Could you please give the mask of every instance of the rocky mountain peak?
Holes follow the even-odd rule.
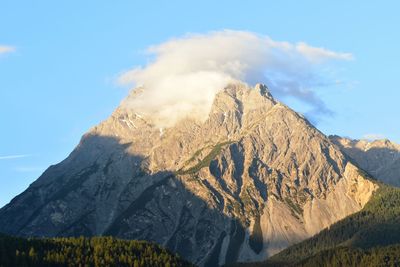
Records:
[[[232,83],[228,85],[216,95],[216,99],[225,95],[227,95],[239,101],[246,102],[250,102],[252,101],[262,103],[271,102],[275,104],[276,102],[266,85],[258,84],[253,88],[246,84],[239,82],[235,83]]]
[[[143,239],[159,243],[182,255],[196,264],[210,266],[239,261],[256,261],[265,259],[292,244],[307,238],[348,215],[358,211],[366,204],[377,186],[365,177],[364,173],[351,163],[329,139],[309,123],[305,118],[273,98],[266,86],[258,84],[254,89],[243,83],[233,83],[220,90],[215,96],[209,113],[205,120],[199,120],[188,117],[180,120],[171,127],[159,128],[153,117],[125,103],[143,93],[145,88],[134,90],[109,118],[90,130],[82,139],[79,145],[66,160],[50,168],[24,192],[0,210],[0,231],[16,235],[31,236],[111,235],[131,239]]]
[[[267,96],[271,98],[273,96],[270,93],[269,89],[268,88],[265,84],[259,83],[257,84],[256,84],[254,89],[260,93],[262,95]]]

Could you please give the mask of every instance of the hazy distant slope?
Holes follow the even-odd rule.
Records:
[[[339,146],[341,150],[361,167],[376,178],[386,183],[400,187],[400,145],[397,144],[386,139],[370,141],[366,140],[353,140],[337,136],[330,136],[330,140]]]

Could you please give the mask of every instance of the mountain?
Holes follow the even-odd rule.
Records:
[[[311,238],[290,247],[275,255],[263,263],[244,264],[236,265],[245,267],[262,266],[377,266],[398,266],[400,263],[400,226],[399,222],[400,214],[400,189],[381,184],[370,200],[361,211],[349,216],[325,229]]]
[[[349,157],[359,166],[378,179],[388,184],[400,187],[400,145],[394,143],[387,139],[370,141],[366,140],[353,140],[337,136],[330,136],[331,141],[340,147],[343,153]]]
[[[157,245],[142,241],[135,241],[121,240],[109,237],[79,238],[26,239],[12,237],[0,234],[0,266],[5,267],[36,267],[50,266],[54,267],[81,266],[110,266],[122,267],[126,266],[143,267],[149,266],[160,267],[168,266],[185,267],[191,267],[193,265]]]
[[[240,261],[261,261],[289,246],[310,237],[336,222],[362,209],[379,186],[352,163],[331,140],[310,124],[305,118],[273,98],[266,86],[258,84],[254,89],[242,83],[233,83],[222,89],[215,97],[208,118],[204,121],[187,118],[166,129],[157,126],[157,118],[127,104],[142,94],[146,88],[136,89],[128,96],[109,118],[85,134],[79,144],[65,160],[58,164],[50,167],[25,191],[0,210],[0,232],[21,236],[53,237],[58,236],[94,236],[109,235],[127,239],[141,239],[158,243],[181,255],[197,265],[213,266]]]

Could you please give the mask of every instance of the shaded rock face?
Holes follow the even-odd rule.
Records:
[[[28,236],[76,236],[111,235],[123,238],[150,240],[166,246],[196,264],[210,266],[240,261],[256,261],[265,259],[292,244],[307,238],[348,215],[358,211],[364,206],[377,186],[372,182],[364,178],[362,172],[349,161],[332,142],[300,115],[273,99],[267,88],[260,84],[254,88],[239,83],[229,85],[217,94],[207,120],[203,122],[186,119],[170,128],[162,129],[156,127],[151,116],[126,107],[124,103],[105,121],[88,132],[67,159],[49,169],[25,191],[0,210],[0,231],[15,235]],[[125,101],[140,94],[140,90],[135,90]]]
[[[353,160],[358,166],[372,175],[377,179],[391,185],[399,187],[400,185],[400,145],[392,142],[386,139],[370,141],[364,140],[353,140],[336,136],[329,136],[332,142],[339,146],[343,153]]]

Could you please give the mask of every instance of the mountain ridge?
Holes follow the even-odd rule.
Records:
[[[362,140],[352,139],[336,136],[330,136],[331,141],[335,144],[338,145],[341,150],[359,166],[379,180],[394,186],[400,187],[400,145],[393,142],[387,139],[375,140],[370,141],[368,140]]]

